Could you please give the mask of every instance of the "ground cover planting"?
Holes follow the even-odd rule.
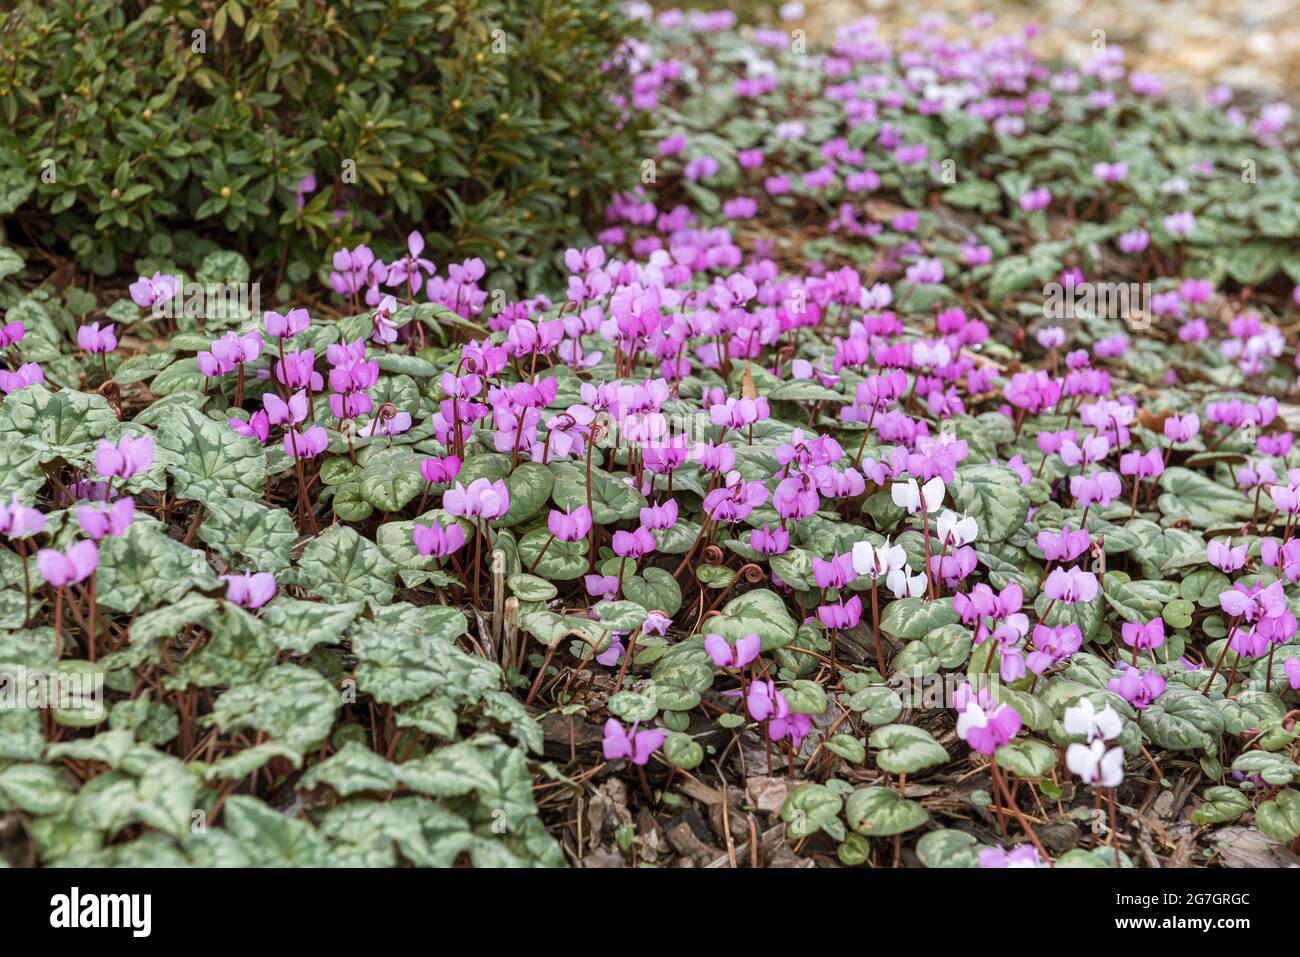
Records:
[[[605,60],[601,133],[636,146],[580,188],[528,246],[491,210],[477,233],[420,226],[424,188],[353,195],[349,214],[309,199],[347,157],[295,162],[256,202],[283,205],[283,234],[253,230],[69,240],[68,259],[14,228],[0,251],[0,666],[11,705],[0,709],[0,852],[11,865],[154,866],[1166,867],[1293,864],[1300,831],[1300,522],[1300,451],[1295,450],[1300,206],[1291,108],[1220,87],[1195,98],[1134,67],[1104,40],[1080,63],[1039,58],[1032,31],[930,17],[899,34],[856,20],[823,45],[806,38],[794,9],[765,23],[632,4]],[[500,158],[499,187],[527,207],[526,171]],[[492,52],[488,21],[455,56]],[[332,104],[364,127],[371,100]],[[10,204],[60,202],[49,185]],[[402,167],[431,162],[403,140]],[[595,183],[606,190],[592,210],[577,197]],[[116,282],[84,259],[112,257]]]

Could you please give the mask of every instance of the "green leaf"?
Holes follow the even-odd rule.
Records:
[[[958,512],[964,512],[976,520],[978,528],[977,542],[1004,542],[1024,526],[1030,504],[1028,492],[1021,486],[1019,477],[1007,467],[986,464],[961,466],[955,472],[955,480],[949,487]]]
[[[554,473],[546,466],[533,462],[523,462],[505,479],[509,495],[509,508],[505,515],[495,522],[493,526],[510,527],[530,519],[539,514],[546,506],[551,495],[555,480]]]
[[[10,805],[28,813],[38,815],[59,814],[71,804],[74,792],[73,781],[65,769],[37,764],[17,764],[0,771],[0,797]]]
[[[653,566],[648,566],[639,574],[629,576],[623,583],[623,595],[629,600],[638,603],[648,611],[660,610],[668,617],[675,616],[681,606],[682,600],[681,590],[672,574],[667,570]]]
[[[392,601],[395,591],[396,566],[386,558],[375,544],[363,538],[352,528],[336,525],[328,529],[306,547],[299,563],[302,586],[330,602],[365,600],[383,604]]]
[[[940,628],[959,622],[960,618],[953,609],[951,599],[927,600],[923,598],[903,598],[891,602],[885,609],[881,617],[880,626],[882,632],[899,640],[921,639]]]
[[[311,790],[322,784],[327,785],[342,797],[364,792],[390,792],[396,790],[398,785],[398,776],[395,766],[385,759],[357,742],[349,741],[333,755],[307,772],[298,783],[298,790]]]
[[[784,601],[774,592],[764,589],[755,589],[729,601],[723,608],[721,615],[710,620],[709,630],[720,634],[732,644],[742,637],[758,633],[762,641],[761,651],[770,651],[790,644],[794,639],[797,629],[797,625],[786,609]]]
[[[1171,518],[1184,519],[1194,527],[1205,528],[1250,517],[1252,510],[1250,500],[1234,488],[1217,483],[1201,473],[1180,467],[1171,467],[1160,476],[1159,483],[1164,492],[1158,497],[1158,505],[1162,514]]]
[[[593,608],[603,626],[612,631],[629,633],[641,627],[647,616],[647,610],[637,603],[628,601],[602,601]]]
[[[549,580],[525,573],[519,573],[508,578],[506,583],[512,592],[520,601],[539,602],[546,602],[556,597],[559,591]]]
[[[233,794],[225,803],[223,817],[226,827],[236,838],[254,866],[271,867],[322,867],[330,864],[330,848],[324,836],[305,821],[273,810],[258,798]]]
[[[787,825],[787,837],[797,840],[815,833],[832,820],[837,818],[843,805],[842,797],[823,784],[805,784],[794,789],[786,796],[781,809],[781,818]]]
[[[450,704],[476,701],[483,692],[500,686],[500,670],[495,664],[460,651],[446,636],[450,632],[463,633],[467,626],[464,616],[454,609],[438,608],[449,620],[435,632],[417,632],[413,629],[387,626],[379,622],[359,621],[350,628],[353,651],[359,660],[355,670],[358,687],[382,704],[405,704],[435,693],[447,699]]]
[[[646,499],[627,482],[593,465],[591,471],[592,516],[595,524],[606,525],[622,520],[638,519],[640,509],[646,505]],[[570,511],[587,503],[587,482],[585,470],[571,463],[554,463],[550,467],[556,475],[551,495],[557,506]]]
[[[1263,833],[1277,841],[1288,844],[1300,836],[1300,792],[1287,788],[1277,794],[1275,798],[1260,805],[1256,811],[1256,822]]]
[[[1121,573],[1113,572],[1105,575],[1102,585],[1102,593],[1107,603],[1129,622],[1147,623],[1161,616],[1165,604],[1175,599],[1178,594],[1177,587],[1173,582],[1142,580],[1129,580]]]
[[[1194,750],[1211,749],[1224,732],[1224,720],[1217,707],[1199,692],[1171,684],[1164,693],[1140,713],[1140,726],[1156,745],[1172,750]]]
[[[919,639],[909,642],[895,658],[891,665],[893,672],[921,678],[936,673],[943,668],[958,668],[966,662],[970,654],[972,635],[966,628],[958,623],[942,625]]]
[[[877,750],[876,763],[879,768],[893,774],[912,774],[945,763],[949,760],[946,750],[924,729],[909,725],[893,724],[880,727],[872,731],[868,741],[869,746]]]
[[[260,571],[277,572],[289,566],[291,549],[299,534],[288,511],[280,508],[272,509],[248,500],[233,498],[213,498],[204,503],[205,513],[197,536],[224,558],[233,567],[245,566]]]
[[[343,633],[365,606],[360,601],[338,604],[308,601],[279,597],[263,609],[260,616],[266,626],[271,639],[280,650],[304,656],[319,644],[336,644],[342,639]]]
[[[1300,767],[1281,753],[1252,750],[1241,754],[1232,762],[1232,770],[1247,776],[1259,776],[1265,783],[1275,786],[1285,786],[1300,778]]]
[[[242,437],[225,424],[219,424],[195,409],[185,406],[172,408],[160,424],[157,435],[158,448],[169,453],[168,472],[174,478],[177,497],[201,502],[221,497],[255,500],[262,496],[266,477],[266,453],[254,439]]]
[[[926,868],[978,868],[978,858],[981,847],[976,838],[966,832],[952,829],[938,829],[927,833],[919,839],[916,850],[918,858]]]
[[[822,685],[812,680],[801,679],[793,682],[783,691],[789,705],[790,711],[797,714],[818,715],[825,713],[828,705],[826,691]]]
[[[574,542],[568,542],[557,539],[552,540],[549,530],[545,527],[539,527],[523,535],[518,542],[518,550],[521,566],[532,573],[554,581],[570,581],[582,577],[588,570],[589,542],[585,539]]]
[[[1237,820],[1249,809],[1250,803],[1248,797],[1240,789],[1223,786],[1215,786],[1207,789],[1203,796],[1203,802],[1192,814],[1192,822],[1199,826],[1228,823]]]
[[[664,757],[675,767],[685,771],[691,770],[698,766],[704,760],[704,751],[700,744],[684,733],[676,732],[671,732],[666,736],[663,748]]]
[[[836,734],[825,740],[825,747],[830,751],[838,755],[851,763],[860,764],[864,762],[866,757],[866,748],[862,741],[847,734]]]
[[[422,457],[405,445],[389,448],[373,445],[363,451],[361,460],[363,465],[356,479],[360,498],[378,510],[389,513],[398,511],[422,494],[428,486],[419,470]]]
[[[255,683],[232,687],[217,698],[211,714],[203,722],[214,724],[224,733],[247,729],[266,733],[272,740],[301,754],[317,746],[328,736],[341,702],[339,693],[324,677],[312,670],[292,664],[282,664],[266,670]]]
[[[200,551],[191,549],[167,535],[160,523],[138,514],[122,535],[104,538],[99,545],[99,566],[97,574],[97,600],[106,607],[127,614],[179,601],[191,589],[215,590],[222,585]]]
[[[1034,778],[1046,775],[1057,764],[1057,751],[1039,741],[1027,740],[1013,742],[998,748],[993,755],[999,766],[1006,768],[1022,778]]]
[[[861,719],[870,724],[877,725],[888,724],[896,719],[902,711],[902,702],[897,692],[891,687],[877,685],[861,689],[853,694],[846,702],[849,708],[860,713]]]
[[[881,787],[868,787],[855,790],[849,795],[845,807],[846,817],[850,828],[864,835],[874,837],[886,837],[907,832],[923,825],[928,819],[928,813],[916,802],[902,798],[893,789]]]

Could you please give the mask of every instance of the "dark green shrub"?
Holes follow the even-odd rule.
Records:
[[[6,228],[15,242],[66,242],[82,263],[102,275],[131,268],[131,257],[149,252],[154,234],[186,227],[246,253],[262,277],[301,282],[319,266],[329,246],[370,240],[381,253],[413,227],[424,230],[435,258],[476,255],[537,277],[557,244],[580,236],[580,223],[637,173],[635,122],[623,125],[609,94],[627,86],[618,70],[603,69],[628,31],[615,0],[340,0],[232,0],[209,2],[106,0],[22,0],[0,17],[0,214],[17,214]],[[319,184],[299,209],[294,187],[311,173]]]

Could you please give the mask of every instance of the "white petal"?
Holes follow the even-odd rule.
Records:
[[[984,727],[987,723],[987,718],[982,708],[978,704],[970,703],[958,717],[956,725],[956,732],[961,739],[965,740],[967,734],[971,728]]]
[[[876,572],[876,550],[870,542],[863,541],[854,544],[852,552],[852,561],[855,571],[860,575],[870,575],[875,578]]]
[[[956,524],[956,530],[960,540],[958,544],[963,545],[967,544],[975,539],[978,535],[978,526],[976,520],[972,517],[964,516],[962,520]]]
[[[1123,765],[1124,759],[1123,748],[1115,747],[1106,752],[1100,763],[1100,783],[1107,787],[1115,787],[1122,783],[1124,775]]]
[[[1063,725],[1066,732],[1071,735],[1082,735],[1090,738],[1094,724],[1093,718],[1095,710],[1091,701],[1086,698],[1082,698],[1077,705],[1066,709],[1063,720]]]
[[[1122,718],[1107,704],[1097,716],[1095,721],[1095,725],[1098,731],[1104,739],[1110,740],[1118,737],[1122,730]]]
[[[941,504],[946,490],[944,482],[940,476],[936,476],[925,483],[921,493],[924,498],[926,512],[934,512]]]
[[[919,506],[919,495],[915,479],[909,479],[904,482],[895,482],[891,488],[892,501],[898,506],[904,508],[911,513],[915,513]]]
[[[1069,770],[1080,777],[1086,783],[1090,783],[1096,775],[1097,761],[1093,758],[1091,746],[1075,743],[1067,747],[1066,763]]]

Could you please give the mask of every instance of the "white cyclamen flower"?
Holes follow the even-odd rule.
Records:
[[[975,540],[978,534],[978,527],[975,519],[964,514],[959,517],[953,511],[945,509],[939,516],[937,523],[938,536],[940,541],[954,548],[959,548]]]
[[[865,541],[856,543],[853,547],[852,558],[854,568],[858,575],[866,575],[874,579],[906,564],[906,554],[902,546],[890,545],[887,537],[882,545],[875,546]]]
[[[910,514],[919,514],[923,506],[927,513],[933,513],[941,506],[946,490],[942,477],[935,476],[918,489],[916,480],[911,478],[901,482],[895,482],[891,488],[891,498],[897,506],[905,508]]]
[[[1064,714],[1063,724],[1067,734],[1084,736],[1088,741],[1101,740],[1110,740],[1118,737],[1122,729],[1122,718],[1107,703],[1099,713],[1088,698],[1082,698],[1076,706],[1067,708]]]
[[[1077,743],[1069,745],[1066,755],[1067,767],[1087,784],[1098,784],[1105,787],[1116,787],[1122,782],[1124,775],[1124,753],[1121,747],[1107,749],[1103,741],[1095,740],[1087,745]]]
[[[924,594],[926,585],[926,578],[924,574],[912,576],[910,565],[903,568],[895,568],[888,573],[886,583],[896,598],[919,597]]]

